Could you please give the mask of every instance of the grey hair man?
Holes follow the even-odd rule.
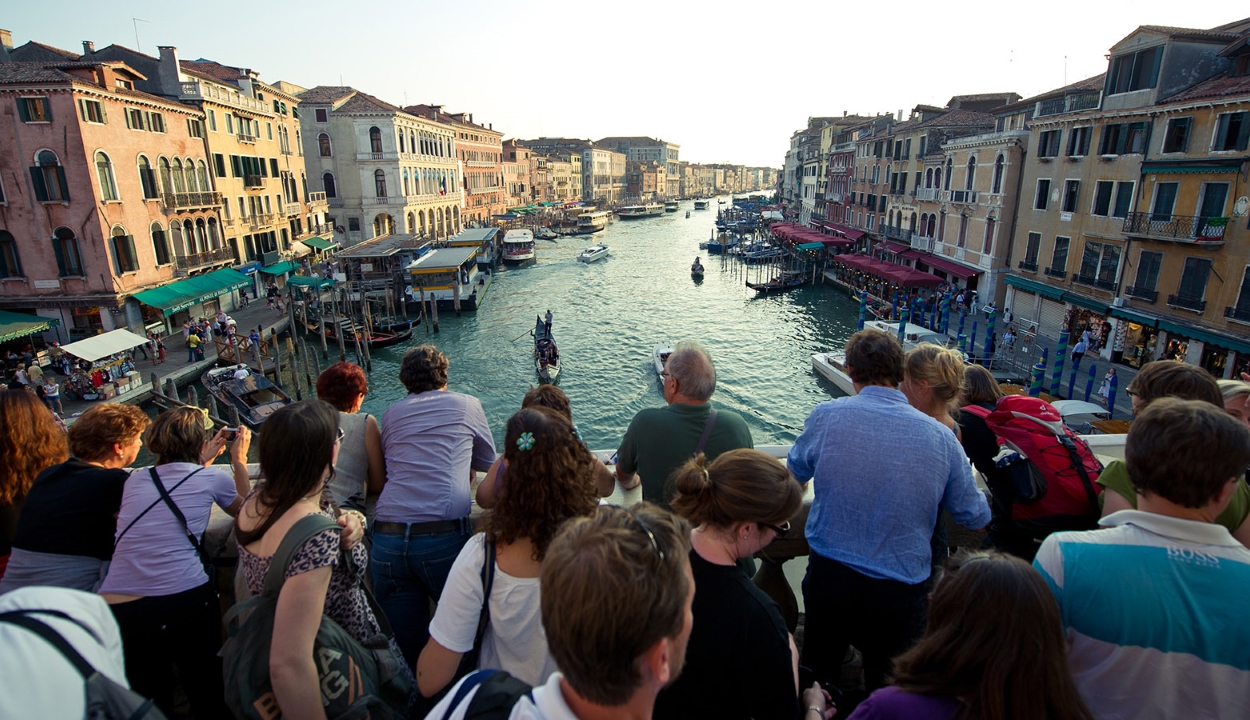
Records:
[[[705,348],[693,341],[681,341],[668,359],[661,376],[666,407],[641,409],[632,420],[618,449],[617,478],[623,488],[631,489],[641,483],[644,500],[667,507],[675,492],[669,477],[686,461],[702,452],[709,461],[730,450],[754,447],[750,432],[742,417],[733,411],[713,408],[710,401],[716,386],[716,372],[711,357]]]

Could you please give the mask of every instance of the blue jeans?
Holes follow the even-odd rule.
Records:
[[[452,565],[473,533],[467,518],[461,530],[435,534],[418,534],[398,535],[373,533],[370,565],[376,598],[392,627],[397,642],[410,666],[414,668],[428,638],[428,628],[431,618],[430,603],[439,599]]]

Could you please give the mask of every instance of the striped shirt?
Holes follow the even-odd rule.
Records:
[[[1103,719],[1136,718],[1250,718],[1250,622],[1244,609],[1250,593],[1250,553],[1223,526],[1126,509],[1101,520],[1110,529],[1056,534],[1044,540],[1034,562],[1056,594],[1070,646],[1069,661],[1078,689],[1096,717]]]

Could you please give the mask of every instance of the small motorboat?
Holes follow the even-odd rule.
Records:
[[[534,361],[537,374],[542,382],[553,383],[557,381],[560,372],[559,357],[559,352],[550,328],[540,315],[537,320],[534,332],[535,343],[534,348]]]
[[[543,226],[534,232],[534,237],[541,240],[555,241],[560,235],[553,230]]]
[[[577,260],[584,263],[592,263],[605,257],[609,254],[609,250],[608,246],[602,244],[598,244],[589,247],[584,250],[577,256]]]
[[[667,360],[674,350],[673,346],[666,344],[657,344],[653,349],[653,364],[658,377],[662,377]]]
[[[677,212],[680,208],[678,201],[669,201],[664,204],[664,208],[665,212]]]
[[[690,218],[691,214],[691,213],[688,209],[685,214],[686,219]]]
[[[831,382],[842,391],[848,395],[856,395],[857,391],[845,368],[845,352],[831,352],[827,353],[819,353],[812,355],[812,367],[817,373]]]
[[[237,410],[241,422],[256,431],[273,412],[293,401],[286,393],[267,378],[256,373],[242,363],[208,370],[201,377],[202,385],[222,404]]]

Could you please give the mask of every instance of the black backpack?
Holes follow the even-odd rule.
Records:
[[[0,623],[7,623],[21,627],[41,637],[59,651],[83,677],[86,705],[84,715],[85,720],[166,720],[166,716],[157,708],[152,700],[143,697],[100,673],[86,661],[59,632],[33,615],[39,614],[53,616],[74,622],[94,637],[91,630],[63,612],[50,610],[20,610],[0,614]]]
[[[458,688],[442,719],[446,720],[463,701],[464,697],[475,688],[479,688],[466,709],[464,720],[507,720],[511,713],[512,709],[522,696],[528,696],[532,699],[530,686],[502,671],[492,670],[482,670],[468,675]]]

